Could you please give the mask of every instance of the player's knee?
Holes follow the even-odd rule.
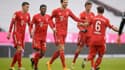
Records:
[[[88,58],[88,60],[93,60],[95,57],[95,55],[90,55]]]
[[[78,53],[80,53],[82,48],[80,47],[78,47],[76,51]]]
[[[100,58],[101,58],[105,55],[101,54],[97,56],[99,57]]]

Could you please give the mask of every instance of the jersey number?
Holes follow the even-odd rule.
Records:
[[[101,22],[100,21],[96,21],[95,28],[96,32],[100,32],[101,30]]]

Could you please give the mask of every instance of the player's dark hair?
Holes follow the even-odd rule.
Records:
[[[85,8],[87,5],[91,5],[93,4],[89,1],[88,0],[85,4]]]
[[[31,5],[27,2],[23,2],[22,5],[22,6],[29,5]]]
[[[43,4],[41,6],[40,4],[40,9],[43,8],[47,8],[47,5]]]
[[[100,13],[104,13],[104,7],[100,6],[97,7],[97,12]]]
[[[63,0],[60,0],[60,3],[63,3]]]

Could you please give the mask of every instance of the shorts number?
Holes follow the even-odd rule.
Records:
[[[101,30],[101,22],[99,21],[97,21],[95,27],[96,32],[100,32]]]

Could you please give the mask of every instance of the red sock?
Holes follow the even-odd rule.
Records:
[[[60,50],[59,53],[60,53],[60,57],[62,64],[63,68],[67,67],[66,66],[65,61],[64,50]]]
[[[21,58],[22,60],[22,51],[17,51],[17,56],[18,66],[19,68],[22,67]]]
[[[94,60],[95,56],[90,55],[87,57],[87,61],[91,61],[91,67],[95,67],[94,63],[95,65]]]
[[[42,55],[39,51],[37,52],[36,52],[34,56],[34,60],[35,68],[37,68],[39,60],[39,59],[43,57],[45,55]]]
[[[53,55],[50,61],[50,64],[52,64],[57,57],[58,59],[59,54],[59,51],[56,51]]]
[[[101,64],[102,58],[103,57],[98,57],[95,63],[94,68],[96,68]]]
[[[91,62],[91,67],[94,67],[94,59],[92,59]]]
[[[11,67],[15,67],[14,66],[17,60],[17,53],[15,53],[13,57],[12,64],[11,62]]]
[[[76,51],[75,54],[73,61],[73,63],[75,63],[77,58],[78,58],[79,52]]]

